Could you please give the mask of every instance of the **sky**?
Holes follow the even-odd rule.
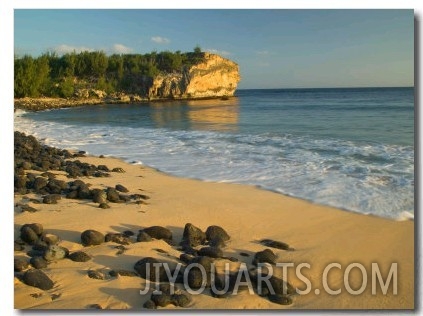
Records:
[[[61,54],[75,50],[102,50],[109,54],[116,53],[147,53],[153,51],[192,51],[198,44],[202,50],[217,53],[238,63],[242,79],[237,88],[292,88],[394,86],[414,86],[414,10],[334,10],[232,9],[183,9],[175,10],[129,9],[125,10],[105,9],[76,10],[72,9],[14,9],[14,51],[19,56],[26,54],[37,56],[50,50]]]

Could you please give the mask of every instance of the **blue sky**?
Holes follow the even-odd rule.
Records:
[[[197,44],[205,51],[214,52],[233,60],[239,64],[242,78],[238,88],[281,88],[326,87],[405,86],[414,86],[414,19],[413,10],[302,10],[261,9],[249,10],[244,9],[230,10],[164,10],[134,9],[126,10],[104,9],[81,10],[61,9],[56,10],[34,9],[14,9],[14,50],[17,55],[29,54],[35,56],[47,51],[62,53],[74,50],[102,50],[108,53],[146,53],[154,50],[191,51]]]

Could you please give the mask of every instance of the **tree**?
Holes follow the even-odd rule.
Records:
[[[194,53],[197,54],[201,54],[202,52],[201,48],[198,44],[194,49]]]

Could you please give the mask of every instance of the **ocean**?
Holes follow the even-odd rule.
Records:
[[[333,89],[291,89],[237,90],[236,97],[225,100],[209,100],[158,102],[135,105],[101,105],[33,112],[16,111],[14,121],[14,129],[35,136],[51,146],[76,150],[83,150],[90,154],[118,157],[128,162],[147,165],[172,175],[209,181],[247,184],[320,204],[332,206],[350,211],[396,219],[414,219],[414,88],[337,88]]]

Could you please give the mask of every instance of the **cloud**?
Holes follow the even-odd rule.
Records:
[[[226,56],[231,55],[231,53],[227,51],[223,50],[211,49],[205,49],[205,51],[211,53],[219,55]]]
[[[65,54],[74,52],[79,53],[85,51],[94,51],[95,49],[87,47],[81,46],[80,47],[68,45],[67,44],[63,44],[54,48],[54,51],[59,54]]]
[[[166,44],[170,43],[170,40],[168,38],[157,36],[155,36],[151,38],[151,42],[152,41],[158,44]]]
[[[113,53],[122,54],[126,54],[130,53],[134,51],[133,49],[122,44],[118,44],[118,43],[113,45],[112,50]]]

